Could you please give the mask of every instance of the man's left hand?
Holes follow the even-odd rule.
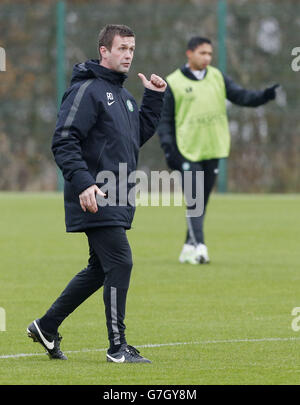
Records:
[[[143,84],[145,88],[156,91],[163,92],[166,90],[167,84],[162,78],[154,74],[151,75],[150,80],[150,81],[141,73],[138,74],[138,75],[142,81]]]

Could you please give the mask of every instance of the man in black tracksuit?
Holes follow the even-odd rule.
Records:
[[[162,115],[158,128],[158,133],[168,166],[173,170],[179,170],[182,174],[186,170],[190,170],[193,175],[198,171],[204,171],[204,212],[202,216],[187,217],[187,232],[185,242],[179,258],[180,262],[193,264],[210,262],[204,236],[203,225],[207,204],[217,176],[219,159],[229,155],[229,134],[226,113],[226,99],[239,106],[256,107],[264,104],[276,97],[276,85],[259,91],[255,90],[247,90],[241,87],[217,69],[210,66],[213,51],[211,42],[208,38],[192,37],[188,43],[186,54],[187,62],[184,66],[167,76],[168,87],[165,93]],[[193,176],[193,188],[195,182]]]
[[[74,277],[43,317],[32,322],[27,329],[29,337],[42,344],[51,358],[67,359],[60,349],[61,337],[58,333],[58,328],[62,321],[93,293],[104,285],[103,295],[110,346],[107,353],[107,362],[151,362],[139,355],[137,350],[126,343],[124,323],[126,300],[132,266],[131,250],[126,235],[126,230],[130,229],[134,214],[134,207],[128,203],[119,204],[119,164],[124,164],[128,174],[136,170],[139,149],[154,133],[160,117],[166,83],[158,76],[152,75],[149,82],[142,73],[138,75],[146,88],[140,110],[131,94],[122,86],[132,61],[135,45],[134,33],[129,27],[117,25],[108,25],[99,34],[99,50],[100,60],[90,60],[74,67],[71,83],[63,98],[53,139],[52,148],[56,162],[62,171],[65,180],[64,189],[65,218],[67,232],[85,232],[89,245],[89,258],[87,267]],[[109,189],[101,176],[104,171],[109,171],[116,180],[116,188]],[[116,204],[100,204],[110,199],[115,192]],[[126,188],[128,193],[134,184],[128,183]]]

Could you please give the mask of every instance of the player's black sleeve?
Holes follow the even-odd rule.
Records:
[[[86,162],[83,157],[81,142],[86,138],[89,131],[96,121],[97,117],[97,106],[93,99],[92,94],[89,89],[83,94],[81,102],[81,108],[76,107],[75,98],[80,89],[79,85],[73,87],[65,93],[59,112],[55,130],[52,141],[52,150],[55,160],[61,170],[65,180],[70,181],[78,195],[84,190],[94,184],[95,180],[90,173]],[[74,111],[72,122],[69,124],[69,118]]]
[[[178,169],[183,159],[181,155],[178,150],[176,142],[175,123],[175,102],[173,94],[169,86],[168,86],[165,92],[164,96],[164,100],[162,112],[161,117],[157,130],[159,137],[161,146],[164,151],[166,159],[168,166],[172,169]]]
[[[145,88],[144,94],[142,102],[139,113],[140,131],[140,147],[149,139],[153,136],[158,125],[161,115],[163,105],[163,101],[164,93],[162,92],[152,90]]]
[[[168,85],[164,95],[164,99],[162,112],[160,121],[157,130],[162,148],[169,144],[175,143],[175,115],[174,111],[175,107],[175,102],[173,94],[169,86]]]
[[[252,107],[256,107],[262,105],[275,98],[276,96],[275,90],[278,85],[273,86],[269,88],[262,90],[248,90],[243,88],[239,85],[234,82],[231,78],[223,74],[226,90],[226,98],[233,103],[242,106]]]

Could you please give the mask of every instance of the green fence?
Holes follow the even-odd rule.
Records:
[[[242,192],[298,192],[300,188],[299,164],[300,150],[300,120],[297,108],[299,104],[299,72],[292,70],[292,50],[300,45],[298,37],[300,4],[292,0],[285,1],[283,8],[280,1],[236,0],[219,1],[190,0],[138,1],[113,0],[109,1],[64,1],[65,10],[60,9],[56,1],[2,1],[0,5],[0,45],[6,52],[6,72],[0,72],[0,190],[55,190],[57,186],[57,170],[52,158],[50,146],[59,102],[63,87],[68,84],[73,64],[97,57],[96,41],[100,28],[107,23],[123,23],[132,27],[136,33],[137,48],[133,65],[126,86],[140,102],[142,89],[137,73],[141,71],[148,75],[154,72],[164,76],[185,63],[185,48],[187,40],[194,34],[209,36],[213,41],[215,52],[213,64],[224,70],[238,83],[246,88],[261,89],[277,82],[281,84],[276,101],[256,109],[239,107],[228,103],[228,111],[232,141],[231,154],[220,176],[219,191]],[[139,168],[147,171],[167,168],[159,144],[158,139],[155,135],[141,150]],[[59,15],[63,17],[64,24],[59,24]]]

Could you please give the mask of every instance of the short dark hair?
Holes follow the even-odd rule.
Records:
[[[191,50],[193,51],[199,46],[205,43],[212,45],[212,41],[209,39],[205,37],[195,36],[196,37],[192,37],[188,42],[187,46],[187,50]]]
[[[135,37],[135,35],[132,29],[125,25],[109,24],[108,24],[101,30],[98,36],[98,50],[100,58],[101,60],[100,47],[102,46],[106,47],[109,51],[111,50],[114,37],[118,35],[122,37]]]

